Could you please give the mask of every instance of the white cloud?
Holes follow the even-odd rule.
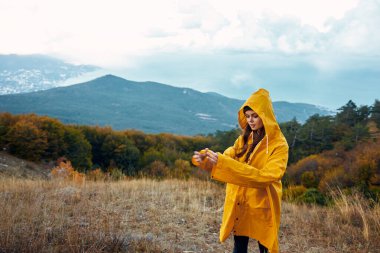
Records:
[[[132,65],[138,57],[147,56],[154,53],[184,51],[205,52],[214,50],[263,52],[293,54],[335,53],[378,54],[380,49],[380,35],[377,27],[380,22],[380,5],[378,0],[340,0],[331,1],[327,0],[313,1],[296,0],[280,1],[243,0],[229,1],[205,0],[177,1],[173,0],[152,1],[146,0],[137,1],[125,0],[80,0],[53,1],[49,0],[0,0],[0,29],[2,33],[0,44],[0,53],[46,53],[63,56],[73,61],[96,64],[101,66]]]
[[[357,8],[350,11],[340,20],[335,19],[331,19],[328,23],[330,27],[329,36],[329,45],[332,50],[353,54],[378,55],[380,54],[380,33],[377,31],[380,23],[380,1],[376,0],[368,0],[366,1],[361,1]]]
[[[336,108],[352,98],[360,98],[359,103],[370,104],[379,93],[378,85],[380,64],[380,34],[378,28],[380,21],[380,0],[316,0],[312,1],[298,0],[239,0],[231,1],[209,0],[162,0],[158,1],[144,0],[67,0],[63,1],[41,0],[0,0],[0,53],[42,53],[55,55],[75,63],[93,64],[110,68],[117,74],[133,80],[152,80],[204,91],[214,91],[231,97],[246,98],[248,93],[260,87],[269,88],[274,100],[283,100],[314,103]]]
[[[234,86],[242,86],[246,85],[252,81],[252,76],[248,74],[243,71],[240,72],[236,73],[231,77],[230,83],[231,82]]]
[[[172,32],[166,31],[160,28],[152,28],[147,31],[147,32],[143,33],[148,37],[157,38],[162,38],[169,37],[177,35],[177,33],[176,32]]]

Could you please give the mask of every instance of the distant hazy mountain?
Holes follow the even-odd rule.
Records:
[[[70,78],[78,77],[85,73],[91,72],[100,68],[88,65],[74,65],[66,63],[61,60],[42,55],[13,55],[0,55],[0,94],[10,94],[30,92],[49,89],[58,86],[58,84]]]
[[[187,88],[180,88],[153,82],[137,82],[126,80],[112,75],[108,75],[85,83],[42,91],[23,94],[4,95],[0,96],[0,110],[18,114],[32,112],[57,118],[66,123],[73,123],[91,125],[111,126],[115,129],[137,129],[152,133],[166,132],[189,135],[211,133],[217,130],[227,130],[237,126],[237,111],[244,101],[225,97],[216,93],[204,93]],[[303,104],[295,104],[283,102],[274,102],[277,118],[281,121],[287,121],[295,117],[301,121],[303,121],[314,113],[325,114],[330,113],[313,105]]]

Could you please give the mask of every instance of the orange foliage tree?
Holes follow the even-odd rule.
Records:
[[[5,137],[7,143],[9,148],[10,153],[14,154],[22,158],[34,161],[38,161],[42,156],[45,152],[48,146],[47,137],[46,132],[38,128],[33,121],[30,121],[26,119],[21,119],[11,126]]]
[[[302,184],[307,187],[313,187],[317,184],[319,190],[327,194],[334,187],[345,188],[356,186],[364,192],[368,191],[373,186],[380,187],[380,140],[370,139],[365,141],[361,141],[353,150],[346,151],[339,146],[333,150],[322,152],[321,154],[309,156],[288,167],[287,175],[291,184]]]
[[[72,166],[70,161],[65,159],[66,158],[60,158],[56,161],[58,165],[53,168],[51,172],[51,177],[57,179],[61,179],[71,181],[78,183],[82,183],[82,185],[85,181],[85,174],[79,172],[75,170]]]

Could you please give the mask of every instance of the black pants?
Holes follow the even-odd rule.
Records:
[[[234,248],[233,253],[247,253],[248,247],[249,237],[243,236],[234,236]],[[260,253],[268,253],[268,249],[264,246],[259,243],[258,241]]]

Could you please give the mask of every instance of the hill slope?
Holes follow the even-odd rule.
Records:
[[[237,126],[237,111],[242,104],[242,100],[228,98],[220,95],[199,92],[188,88],[180,88],[153,82],[133,82],[112,75],[108,75],[85,83],[36,92],[23,94],[6,95],[0,96],[0,110],[18,114],[34,112],[38,114],[51,116],[59,119],[66,123],[72,123],[92,125],[109,125],[116,129],[122,129],[133,128],[152,133],[166,132],[189,135],[201,133],[211,133],[217,130],[227,130]],[[325,114],[330,113],[312,105],[296,104],[281,102],[274,102],[275,112],[280,112],[277,116],[280,121],[286,121],[296,117],[301,121],[315,113]]]
[[[42,165],[29,161],[18,158],[5,152],[0,152],[0,178],[16,178],[39,179],[47,179],[50,172],[50,170],[53,166],[46,168]]]

